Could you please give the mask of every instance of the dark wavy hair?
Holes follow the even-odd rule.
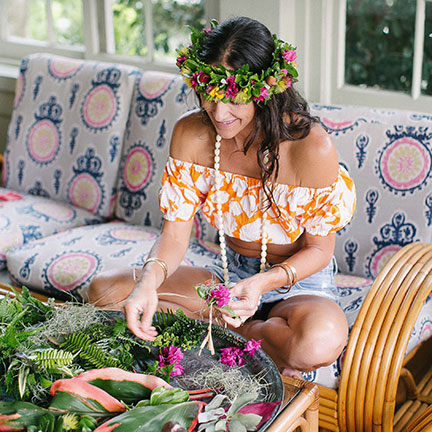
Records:
[[[253,133],[246,142],[243,150],[245,154],[258,136],[262,137],[257,156],[257,160],[261,170],[261,178],[265,193],[269,201],[266,207],[273,201],[272,186],[268,187],[272,174],[276,179],[279,171],[279,145],[282,140],[299,140],[304,138],[308,135],[313,124],[320,121],[317,117],[311,116],[308,105],[304,98],[291,86],[286,91],[274,95],[266,104],[256,102],[256,114],[254,118],[255,125]],[[275,48],[273,37],[268,28],[258,21],[247,17],[236,17],[223,22],[205,36],[199,54],[200,59],[206,63],[216,65],[224,63],[233,69],[237,69],[247,63],[251,71],[260,72],[269,67],[272,62],[272,55]],[[287,115],[290,121],[285,121]],[[264,157],[268,162],[264,164]]]

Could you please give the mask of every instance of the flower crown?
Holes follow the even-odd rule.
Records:
[[[177,50],[178,55],[177,64],[184,79],[188,86],[194,89],[197,94],[202,94],[207,101],[216,101],[220,100],[225,103],[230,102],[240,104],[248,103],[253,101],[266,103],[274,94],[283,92],[297,80],[298,75],[295,48],[273,35],[275,46],[270,67],[258,73],[250,72],[248,63],[236,70],[226,69],[223,65],[217,66],[212,66],[201,61],[198,56],[201,49],[203,40],[219,23],[215,20],[211,20],[211,29],[198,30],[190,25],[192,45]]]

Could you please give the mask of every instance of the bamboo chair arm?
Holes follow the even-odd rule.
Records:
[[[392,430],[397,386],[409,338],[420,311],[432,289],[432,244],[416,242],[402,248],[392,257],[379,274],[364,301],[350,335],[341,373],[341,380],[338,391],[338,413],[340,432],[384,431]]]

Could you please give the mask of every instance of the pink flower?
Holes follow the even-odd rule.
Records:
[[[296,57],[296,52],[293,50],[284,50],[284,51],[282,55],[286,62],[292,62],[296,60],[297,56]]]
[[[265,87],[261,87],[260,90],[260,96],[256,97],[254,95],[253,99],[258,101],[262,102],[269,97],[269,95],[268,91]]]
[[[219,351],[221,351],[221,355],[220,362],[230,366],[237,366],[235,365],[241,366],[245,364],[245,361],[243,357],[243,351],[241,348],[237,347],[227,347],[229,348],[224,348]]]
[[[288,73],[287,69],[281,69],[280,72],[285,75],[289,74]]]
[[[226,80],[228,84],[228,87],[225,94],[226,97],[234,97],[237,95],[238,91],[238,87],[235,81],[235,76],[231,75],[233,76],[228,77]]]
[[[172,345],[168,347],[162,347],[162,353],[159,357],[159,368],[160,368],[174,364],[174,368],[169,375],[172,377],[180,375],[183,373],[184,369],[179,363],[183,358],[184,356],[180,348],[179,348]]]
[[[203,31],[206,35],[207,34],[211,33],[212,29],[210,28],[204,28]]]
[[[213,301],[215,301],[217,306],[219,307],[223,307],[227,305],[230,299],[230,293],[228,288],[221,284],[219,284],[217,288],[212,289],[210,294],[207,299],[207,303],[209,303]]]
[[[208,74],[206,74],[202,71],[198,72],[196,72],[192,74],[192,78],[191,82],[193,89],[196,89],[197,86],[206,82],[209,81],[210,77]]]
[[[254,341],[256,340],[252,339],[248,341],[244,349],[243,348],[243,352],[250,356],[253,356],[256,350],[260,348],[261,348],[261,344],[262,340]]]
[[[176,64],[178,68],[179,67],[181,66],[183,62],[187,60],[187,57],[183,56],[182,57],[178,57],[177,60]]]

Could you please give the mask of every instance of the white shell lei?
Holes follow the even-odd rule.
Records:
[[[223,218],[221,196],[222,178],[219,171],[220,165],[220,158],[221,136],[217,134],[215,143],[214,160],[215,182],[216,193],[215,198],[217,214],[216,217],[216,222],[218,230],[221,253],[221,257],[224,276],[224,280],[225,286],[229,286],[228,262],[227,261],[225,236],[223,224]],[[268,236],[267,235],[267,215],[264,209],[264,199],[265,201],[264,191],[262,191],[262,198],[261,203],[263,211],[261,226],[261,249],[260,268],[260,272],[264,272],[266,267],[267,247]]]

